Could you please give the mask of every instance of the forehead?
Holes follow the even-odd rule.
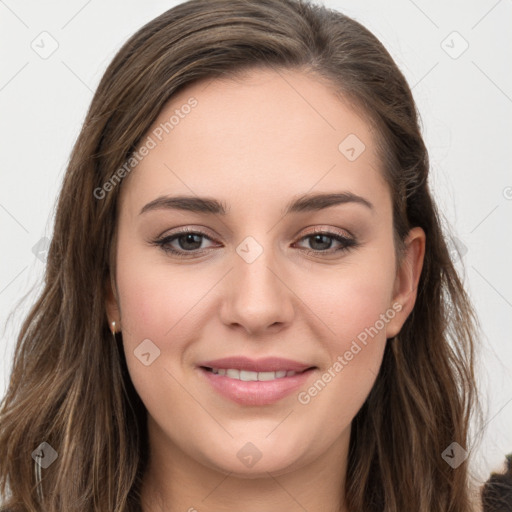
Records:
[[[229,205],[238,201],[240,206],[259,203],[263,200],[277,201],[310,191],[347,190],[356,194],[376,196],[386,187],[376,149],[375,132],[362,115],[337,96],[333,90],[311,76],[297,71],[256,69],[234,77],[202,80],[187,87],[171,98],[148,131],[142,143],[151,139],[151,148],[131,173],[123,186],[123,200],[132,208],[140,206],[162,194],[210,195],[221,199],[229,197]]]

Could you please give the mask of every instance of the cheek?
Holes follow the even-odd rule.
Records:
[[[118,284],[121,301],[122,325],[124,331],[130,334],[132,338],[142,337],[160,339],[170,330],[179,317],[185,315],[186,291],[181,290],[177,293],[179,284],[173,281],[172,285],[162,278],[154,279],[149,270],[146,274],[140,266],[135,272],[127,273],[125,278],[120,278]],[[170,293],[170,289],[176,292]]]
[[[120,298],[122,334],[124,350],[129,374],[134,387],[151,416],[159,419],[159,424],[168,425],[172,422],[173,414],[186,417],[186,405],[193,407],[186,393],[179,384],[182,380],[179,370],[179,363],[186,349],[186,343],[194,333],[194,306],[204,294],[204,290],[199,290],[190,279],[185,282],[184,277],[156,265],[151,265],[141,259],[125,254],[118,265],[118,286]]]
[[[298,397],[299,403],[306,405],[310,403],[318,411],[319,417],[329,416],[340,428],[349,423],[362,405],[372,387],[379,370],[386,343],[386,328],[396,315],[391,299],[394,280],[394,252],[381,250],[374,254],[370,253],[353,264],[344,268],[309,281],[309,286],[303,289],[304,302],[313,305],[314,314],[323,321],[317,323],[325,334],[319,335],[330,358],[321,369],[317,380]],[[333,403],[340,407],[332,408]]]
[[[331,351],[345,351],[348,342],[360,335],[377,324],[377,328],[385,338],[385,324],[383,325],[381,319],[387,313],[387,317],[394,317],[395,312],[392,308],[392,300],[394,277],[394,259],[393,254],[383,250],[379,255],[370,253],[363,258],[353,260],[345,266],[334,271],[330,269],[324,273],[315,275],[301,291],[301,296],[307,305],[311,305],[311,309],[322,322],[318,324],[326,327],[325,334],[327,338],[331,340]]]
[[[123,330],[127,333],[134,342],[138,339],[153,338],[161,343],[165,340],[173,337],[173,331],[180,327],[180,323],[185,317],[188,319],[194,316],[193,307],[197,305],[208,289],[212,276],[205,275],[205,272],[192,272],[167,266],[161,262],[156,263],[149,257],[147,252],[134,250],[131,253],[129,247],[126,252],[120,251],[117,270],[117,280],[120,297]]]
[[[166,389],[165,400],[169,405],[173,403],[177,406],[188,401],[179,385],[170,374],[181,380],[181,366],[188,352],[189,345],[193,345],[199,336],[201,326],[205,323],[203,306],[207,303],[205,295],[219,280],[219,275],[210,268],[194,271],[165,263],[153,261],[147,251],[133,249],[120,238],[117,268],[117,284],[120,297],[121,320],[124,349],[128,368],[133,384],[146,406],[154,411],[161,409],[162,389]],[[150,353],[145,361],[141,354]]]

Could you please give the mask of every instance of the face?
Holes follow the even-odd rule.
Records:
[[[306,465],[348,444],[351,422],[372,388],[380,366],[387,338],[397,334],[413,305],[422,257],[422,236],[417,230],[410,233],[404,265],[398,268],[393,238],[391,198],[376,151],[375,134],[367,123],[319,81],[297,71],[251,71],[242,78],[198,82],[175,95],[148,132],[147,153],[122,184],[118,225],[115,290],[108,302],[108,315],[121,329],[130,378],[147,409],[151,441],[168,454],[216,469],[249,477],[271,472],[277,475]]]

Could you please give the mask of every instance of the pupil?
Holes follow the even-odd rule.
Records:
[[[330,239],[328,236],[319,234],[320,235],[314,235],[313,238],[313,244],[317,243],[318,241],[321,245],[322,243],[321,239],[327,239],[327,242],[324,242],[324,245],[327,244],[327,247],[320,247],[324,249],[327,248],[329,248],[330,244]]]
[[[194,243],[194,237],[200,238],[200,235],[194,234],[187,234],[180,238],[185,239],[184,246],[182,243],[182,248],[194,249],[198,247],[187,247],[187,244],[190,243],[193,245],[195,242],[195,244],[199,243],[200,246],[201,241],[195,241]]]

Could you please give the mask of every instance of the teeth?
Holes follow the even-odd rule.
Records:
[[[257,377],[258,375],[258,380],[262,381],[266,381],[273,380],[276,378],[279,378],[278,373],[278,372],[262,372],[258,372]],[[281,372],[279,372],[279,373],[283,373]]]
[[[269,381],[278,378],[291,377],[297,373],[294,371],[287,371],[285,370],[273,372],[259,372],[242,370],[234,369],[222,369],[212,368],[212,371],[214,374],[223,375],[233,379],[244,381]]]
[[[241,370],[240,373],[240,380],[245,381],[257,381],[258,379],[258,372]]]
[[[240,379],[240,371],[236,369],[227,369],[226,372],[226,376],[235,379]]]

